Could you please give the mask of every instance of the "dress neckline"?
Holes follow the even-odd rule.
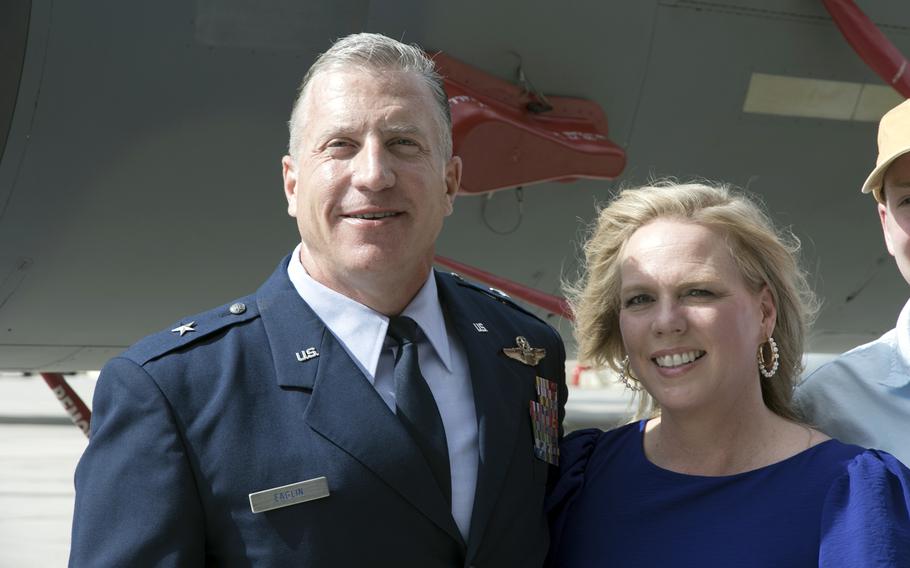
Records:
[[[778,461],[753,469],[733,474],[723,475],[705,475],[682,473],[664,468],[652,462],[646,455],[644,449],[644,440],[645,428],[649,419],[641,419],[637,426],[637,438],[635,446],[636,457],[648,468],[663,475],[672,476],[688,479],[719,480],[729,480],[762,473],[766,473],[790,463],[807,458],[816,453],[817,449],[837,441],[833,437],[809,447],[793,455]]]

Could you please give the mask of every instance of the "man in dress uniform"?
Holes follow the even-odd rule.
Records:
[[[442,81],[424,52],[380,35],[360,34],[341,39],[315,62],[304,79],[291,117],[289,154],[281,160],[289,214],[296,219],[302,241],[256,293],[176,324],[137,343],[105,366],[96,387],[90,443],[77,468],[71,566],[379,566],[412,567],[457,566],[525,567],[541,565],[549,545],[542,499],[556,468],[565,394],[564,347],[554,329],[500,295],[432,270],[434,244],[458,190],[462,164],[452,153],[451,120]]]

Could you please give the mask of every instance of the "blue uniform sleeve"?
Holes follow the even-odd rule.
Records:
[[[860,454],[849,463],[847,470],[832,486],[825,502],[822,519],[819,567],[894,567],[910,565],[910,470],[890,454],[874,450],[869,450]]]
[[[90,442],[77,467],[75,477],[76,495],[70,559],[70,567],[200,566],[205,564],[204,527],[202,508],[177,422],[164,395],[145,370],[130,360],[116,357],[102,369],[94,395]]]
[[[586,429],[573,432],[560,441],[560,450],[559,476],[554,486],[547,496],[545,507],[549,519],[550,529],[550,560],[547,565],[553,566],[553,552],[560,550],[563,532],[573,504],[578,497],[584,484],[585,471],[590,457],[602,432],[598,429]]]

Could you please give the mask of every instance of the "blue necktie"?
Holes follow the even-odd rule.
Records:
[[[418,325],[413,319],[403,316],[390,317],[387,335],[395,341],[399,347],[394,366],[394,373],[397,415],[424,455],[447,502],[451,504],[451,475],[446,438],[443,423],[433,396],[419,368],[417,339]]]

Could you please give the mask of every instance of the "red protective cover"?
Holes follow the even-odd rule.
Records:
[[[611,179],[618,176],[624,168],[626,159],[624,150],[608,139],[607,117],[596,103],[584,99],[561,97],[546,97],[551,109],[537,114],[528,109],[528,104],[538,102],[533,95],[512,84],[492,76],[440,53],[433,56],[444,79],[452,113],[454,152],[465,162],[460,192],[468,194],[477,194],[550,181],[571,181],[581,178]]]
[[[76,392],[68,383],[61,373],[55,373],[46,372],[41,374],[47,385],[53,392],[57,398],[69,415],[73,423],[82,430],[84,434],[88,437],[90,433],[90,428],[91,412]]]

